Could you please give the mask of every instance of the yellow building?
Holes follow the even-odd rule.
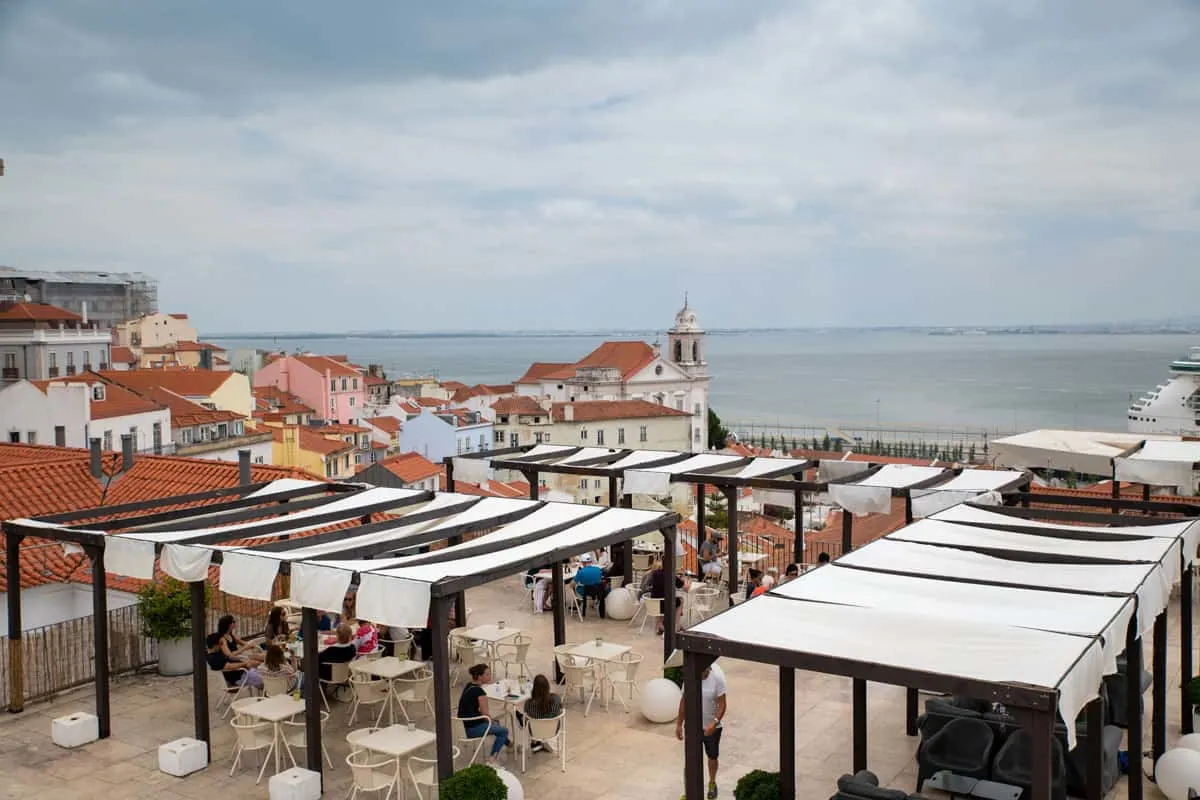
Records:
[[[244,418],[251,418],[254,408],[254,399],[248,378],[240,373],[202,369],[139,369],[135,370],[105,372],[105,377],[118,384],[133,390],[163,388],[210,409],[231,411]]]
[[[324,435],[310,428],[294,425],[284,425],[276,423],[264,423],[273,435],[272,460],[275,465],[297,467],[336,480],[350,479],[355,473],[354,444],[346,442],[339,434]]]

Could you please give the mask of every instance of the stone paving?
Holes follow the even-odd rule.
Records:
[[[233,736],[228,721],[213,718],[213,757],[209,768],[182,779],[166,775],[157,770],[157,746],[193,733],[190,677],[168,678],[143,673],[114,680],[112,737],[75,750],[63,750],[50,741],[51,719],[79,710],[94,711],[93,691],[86,688],[43,703],[30,704],[21,715],[0,714],[0,798],[43,800],[99,798],[205,798],[267,798],[269,773],[256,787],[257,757],[251,753],[231,778]],[[614,703],[607,711],[597,703],[585,719],[578,701],[568,701],[566,772],[560,771],[558,755],[533,754],[522,780],[526,798],[585,800],[604,798],[679,798],[682,784],[682,745],[674,738],[674,724],[656,725]],[[801,672],[797,675],[797,797],[818,800],[831,796],[837,777],[850,770],[851,681]],[[722,660],[729,687],[729,708],[722,744],[720,797],[731,798],[736,779],[753,768],[778,769],[777,670],[763,665]],[[884,785],[913,790],[917,739],[903,733],[904,692],[899,688],[872,684],[869,690],[869,764]],[[518,608],[522,595],[516,577],[468,593],[472,624],[503,620],[535,637],[529,660],[534,672],[552,672],[552,616]],[[629,645],[647,657],[638,676],[642,682],[661,675],[662,642],[649,623],[643,633],[621,621],[600,620],[590,613],[586,621],[568,621],[568,641],[579,642],[598,636]],[[325,739],[335,767],[325,772],[325,797],[346,797],[352,781],[346,764],[348,703],[336,703]],[[1177,635],[1173,626],[1170,640],[1169,742],[1179,736]],[[520,775],[520,757],[508,757],[505,766]],[[1152,784],[1147,784],[1147,800],[1163,798]],[[1111,796],[1125,800],[1124,779]],[[417,724],[432,729],[428,717]]]

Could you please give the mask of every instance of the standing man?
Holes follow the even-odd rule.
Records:
[[[719,671],[714,671],[711,664],[702,674],[701,681],[703,728],[702,743],[707,760],[709,779],[707,795],[708,800],[714,800],[718,794],[716,780],[719,764],[719,748],[723,725],[722,720],[727,710],[726,683],[723,674]],[[676,724],[677,739],[684,740],[684,701],[681,697]],[[685,793],[680,800],[688,800]]]

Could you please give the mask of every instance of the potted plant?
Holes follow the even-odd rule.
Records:
[[[1190,704],[1191,703],[1194,722],[1194,730],[1200,731],[1200,676],[1192,678],[1187,685],[1187,691]]]
[[[440,783],[438,794],[439,800],[507,800],[509,796],[508,788],[496,771],[490,767],[482,764],[474,764],[453,774],[451,777]]]
[[[769,772],[761,770],[753,770],[742,777],[737,783],[734,790],[734,796],[736,800],[777,800],[781,797],[780,778],[780,772]]]
[[[673,682],[677,686],[682,690],[684,679],[683,668],[679,666],[669,666],[664,668],[663,673],[663,677]]]
[[[187,675],[193,672],[192,633],[191,614],[192,606],[190,588],[186,583],[165,577],[147,584],[138,593],[138,608],[142,624],[143,633],[157,641],[159,674],[168,676]]]

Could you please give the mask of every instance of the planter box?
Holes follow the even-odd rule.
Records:
[[[52,723],[52,741],[57,745],[64,748],[74,748],[98,740],[98,719],[94,714],[84,712],[77,713],[54,719]]]
[[[208,763],[208,748],[205,742],[190,738],[182,738],[160,746],[158,752],[158,761],[160,771],[177,777],[181,777],[206,768]]]
[[[160,675],[169,676],[177,676],[188,675],[193,672],[193,660],[192,641],[189,637],[185,639],[163,640],[158,641],[158,671]]]

